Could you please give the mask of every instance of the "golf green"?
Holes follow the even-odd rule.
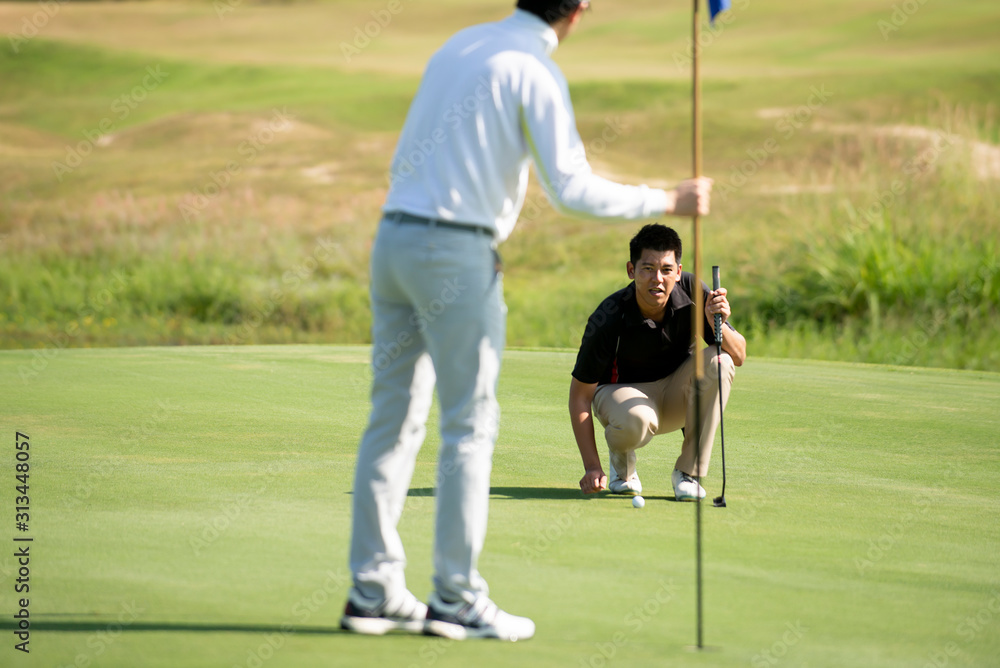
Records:
[[[995,374],[750,358],[739,371],[725,418],[729,508],[703,507],[706,652],[691,652],[695,639],[694,505],[673,502],[669,477],[681,435],[658,436],[638,457],[647,505],[636,511],[625,498],[579,494],[580,462],[568,423],[566,402],[573,352],[507,351],[501,381],[502,427],[495,455],[489,533],[480,566],[500,606],[536,620],[537,637],[517,644],[401,636],[366,638],[341,633],[337,625],[349,582],[346,565],[354,455],[368,409],[368,348],[345,346],[274,346],[0,351],[0,418],[4,447],[2,588],[5,666],[593,666],[987,666],[1000,657],[1000,454],[997,447],[1000,377]],[[437,437],[432,426],[422,451],[400,529],[408,550],[408,586],[421,597],[429,591]],[[28,436],[28,531],[17,531],[15,517],[18,433]],[[30,615],[29,655],[16,650],[18,614]],[[717,446],[707,492],[718,494],[721,472]],[[26,577],[15,550],[29,549]],[[21,579],[30,592],[14,593]]]

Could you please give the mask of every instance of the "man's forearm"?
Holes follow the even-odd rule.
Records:
[[[585,470],[598,469],[602,467],[596,444],[592,414],[588,411],[583,412],[573,411],[571,417],[574,434]]]
[[[729,354],[733,358],[735,366],[742,366],[746,358],[746,342],[744,337],[734,330],[723,325],[722,330],[723,334],[722,349]]]
[[[592,494],[607,489],[607,477],[604,473],[597,450],[595,438],[593,417],[591,411],[592,387],[586,398],[575,392],[571,392],[570,411],[572,425],[576,442],[581,455],[585,471],[580,481],[580,488],[584,494]]]
[[[570,386],[568,407],[575,439],[581,456],[585,471],[589,473],[600,473],[591,481],[597,484],[604,475],[596,445],[592,407],[597,387],[597,383],[590,384],[581,382],[574,377]],[[585,485],[582,481],[581,485],[586,493],[597,491],[603,487],[591,488],[589,482]],[[591,480],[585,475],[585,480]]]

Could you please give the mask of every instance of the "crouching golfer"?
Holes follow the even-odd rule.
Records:
[[[691,274],[681,271],[682,241],[673,229],[655,223],[643,227],[630,242],[630,261],[625,265],[632,284],[606,298],[589,318],[572,375],[569,403],[572,425],[585,470],[579,485],[585,494],[607,489],[616,494],[640,493],[642,488],[636,469],[636,450],[646,445],[654,436],[684,428],[683,446],[671,478],[676,500],[682,501],[704,498],[706,492],[693,477],[707,475],[715,432],[720,420],[718,366],[722,365],[722,404],[727,402],[735,370],[746,358],[746,340],[728,322],[731,313],[725,289],[711,291]],[[704,291],[705,342],[714,343],[714,314],[720,314],[723,322],[722,356],[717,355],[714,344],[703,350],[699,361],[705,365],[700,403],[701,415],[695,418],[693,396],[695,356],[690,348],[695,288]],[[602,467],[596,444],[593,419],[594,414],[602,425],[609,450],[610,483]],[[701,452],[696,471],[695,419],[701,421]]]

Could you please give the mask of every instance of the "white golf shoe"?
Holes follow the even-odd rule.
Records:
[[[613,463],[609,461],[610,477],[608,489],[611,493],[618,494],[640,494],[642,490],[642,486],[637,473],[633,473],[633,475],[626,480],[621,478],[616,469]]]
[[[530,639],[535,634],[535,624],[531,619],[512,615],[503,611],[486,596],[478,596],[472,604],[462,601],[454,603],[444,602],[435,591],[430,595],[426,622],[424,626],[424,633],[456,640],[464,640],[468,638],[493,638],[513,642]]]
[[[340,623],[342,629],[365,635],[383,635],[391,631],[400,631],[410,633],[422,633],[427,615],[427,606],[421,602],[410,592],[406,591],[395,600],[378,602],[366,599],[358,592],[352,588],[349,593],[343,616]]]
[[[611,493],[618,494],[639,494],[642,490],[642,486],[637,474],[633,474],[628,480],[623,480],[616,476],[609,482],[608,488]]]
[[[672,474],[672,483],[675,495],[676,501],[693,501],[699,499],[705,498],[706,493],[703,487],[690,475],[679,470],[675,469]]]

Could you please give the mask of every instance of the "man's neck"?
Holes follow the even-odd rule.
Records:
[[[657,323],[660,323],[665,318],[666,306],[656,311],[647,310],[639,300],[637,295],[635,296],[636,304],[643,318],[652,320]]]

